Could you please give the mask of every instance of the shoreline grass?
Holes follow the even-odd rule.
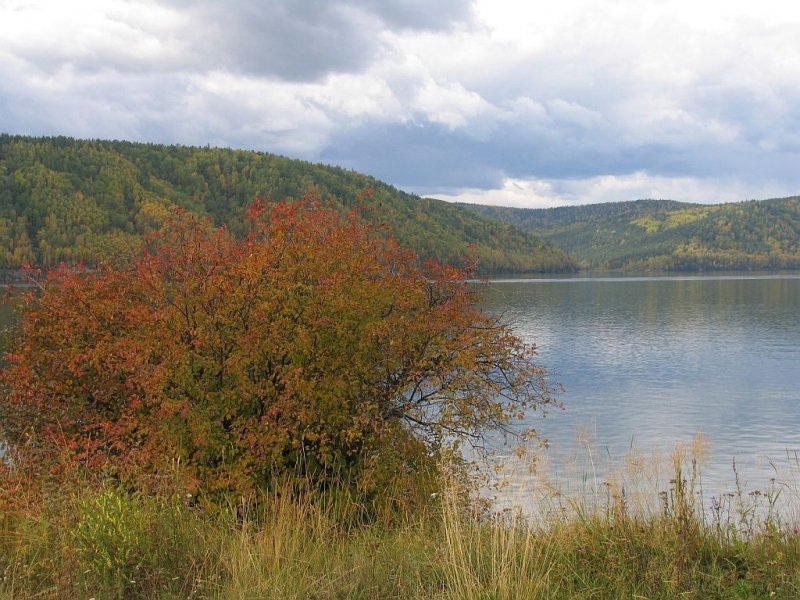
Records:
[[[514,508],[491,513],[480,503],[468,502],[464,486],[448,485],[422,510],[363,520],[353,506],[312,494],[297,494],[283,487],[256,502],[214,510],[191,506],[186,497],[131,494],[108,485],[98,488],[76,486],[57,494],[26,497],[0,513],[0,598],[179,598],[408,599],[421,598],[477,600],[531,598],[800,598],[800,540],[795,527],[775,513],[712,513],[698,506],[692,462],[676,454],[670,486],[641,507],[622,488],[604,487],[608,491],[598,503],[584,498],[556,498],[557,503],[569,503],[570,511],[552,511],[545,519],[530,519]],[[759,500],[743,494],[742,502]]]

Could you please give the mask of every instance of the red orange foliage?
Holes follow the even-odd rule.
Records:
[[[467,280],[470,272],[433,263],[421,263],[381,228],[352,214],[344,216],[308,198],[303,203],[267,205],[256,199],[249,212],[250,234],[240,241],[191,213],[178,213],[148,241],[146,250],[123,267],[108,265],[95,270],[61,267],[49,273],[40,287],[19,297],[21,319],[1,376],[7,390],[0,403],[4,434],[13,448],[26,448],[56,466],[66,456],[93,469],[123,477],[160,471],[169,460],[179,460],[199,488],[208,491],[240,491],[266,486],[274,473],[300,466],[319,476],[364,469],[424,447],[433,448],[463,436],[478,440],[487,430],[508,428],[517,413],[550,401],[543,371],[533,362],[533,351],[502,324],[482,312]]]

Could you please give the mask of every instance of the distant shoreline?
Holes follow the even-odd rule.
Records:
[[[617,270],[587,270],[569,274],[500,274],[487,276],[486,281],[493,283],[535,282],[545,282],[632,281],[705,280],[739,280],[780,279],[800,279],[800,270],[750,271],[743,270],[737,271],[632,271]]]

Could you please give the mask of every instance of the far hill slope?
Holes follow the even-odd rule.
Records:
[[[388,223],[396,237],[423,257],[457,264],[467,253],[478,258],[481,272],[538,272],[575,270],[576,262],[559,249],[537,237],[446,202],[413,196],[367,176],[343,169],[258,152],[107,141],[82,141],[64,137],[42,138],[0,135],[0,267],[15,268],[26,262],[47,266],[62,261],[93,261],[137,247],[142,234],[155,227],[169,208],[176,205],[210,216],[217,224],[225,224],[235,232],[242,232],[244,209],[256,195],[277,200],[300,198],[308,191],[343,208],[354,205],[366,189],[373,189],[374,217]]]
[[[506,222],[551,241],[591,267],[638,269],[695,270],[728,269],[739,270],[800,268],[800,197],[710,205],[689,204],[666,200],[645,200],[542,209],[524,209],[461,204],[479,214]]]

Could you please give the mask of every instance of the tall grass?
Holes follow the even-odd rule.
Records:
[[[221,554],[224,517],[199,513],[177,499],[130,494],[113,487],[93,489],[75,487],[31,502],[22,502],[0,513],[0,598],[102,598],[149,597],[157,590],[161,597],[178,598],[192,597],[212,583]]]
[[[486,600],[532,598],[800,598],[800,541],[794,526],[769,508],[768,492],[754,496],[742,490],[709,509],[701,505],[700,482],[694,456],[682,450],[672,456],[664,489],[634,490],[630,478],[589,485],[590,495],[576,496],[550,494],[548,507],[534,518],[512,507],[495,513],[468,499],[470,490],[453,480],[431,497],[428,506],[365,517],[356,504],[336,496],[297,492],[298,485],[282,486],[261,498],[211,510],[190,504],[190,499],[176,495],[154,496],[132,494],[112,486],[94,487],[78,486],[21,500],[0,514],[0,598],[196,598],[397,599]]]

